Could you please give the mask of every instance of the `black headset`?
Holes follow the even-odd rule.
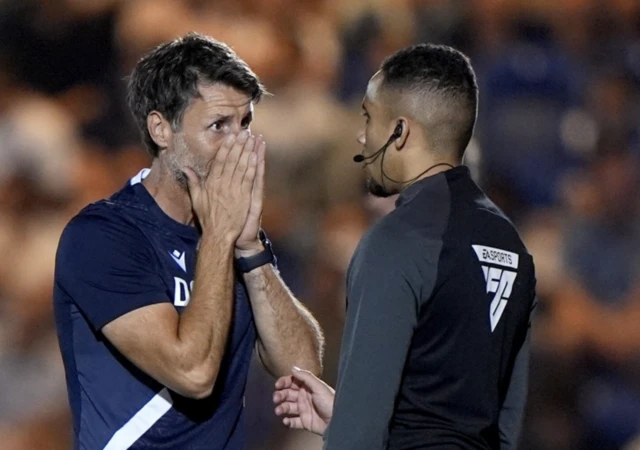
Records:
[[[451,164],[445,163],[439,163],[432,166],[410,180],[405,181],[395,180],[387,175],[384,170],[384,159],[386,150],[394,141],[402,136],[403,130],[403,125],[401,121],[399,121],[396,126],[392,134],[386,144],[373,154],[366,157],[361,154],[355,155],[352,160],[357,163],[365,162],[365,165],[372,164],[377,159],[380,154],[382,154],[381,170],[382,176],[382,180],[383,186],[385,178],[393,182],[401,184],[410,184],[432,169],[439,166],[447,166],[451,168],[455,168]]]
[[[352,160],[357,163],[368,161],[366,164],[370,164],[374,162],[380,154],[386,150],[389,145],[397,139],[401,137],[403,132],[403,127],[402,122],[398,122],[392,134],[386,144],[373,154],[366,157],[361,154],[355,155]]]

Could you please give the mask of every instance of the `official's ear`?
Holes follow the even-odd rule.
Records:
[[[398,119],[393,132],[394,140],[394,145],[397,151],[402,149],[406,144],[406,142],[410,133],[410,123],[404,118],[402,117]]]
[[[159,111],[151,111],[147,117],[147,126],[149,134],[160,150],[167,148],[173,137],[173,132],[169,123]]]

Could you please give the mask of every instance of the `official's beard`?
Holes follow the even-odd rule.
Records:
[[[200,179],[204,179],[206,175],[205,165],[199,163],[194,155],[190,150],[184,139],[182,132],[176,135],[175,148],[170,152],[167,155],[166,161],[167,167],[181,188],[187,190],[187,179],[185,174],[183,173],[182,168],[187,167],[192,169]]]
[[[375,181],[372,177],[368,177],[366,181],[367,187],[369,191],[373,196],[383,198],[389,197],[395,194],[389,191],[381,184]]]

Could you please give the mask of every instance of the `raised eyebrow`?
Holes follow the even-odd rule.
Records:
[[[214,114],[209,118],[207,122],[211,124],[214,123],[221,121],[228,121],[231,117],[230,115],[220,114]]]

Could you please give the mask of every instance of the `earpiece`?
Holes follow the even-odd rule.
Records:
[[[400,138],[403,132],[403,127],[402,122],[398,122],[392,134],[386,144],[377,151],[371,155],[365,157],[361,154],[355,155],[352,160],[357,163],[365,162],[366,161],[371,160],[373,161],[366,163],[369,164],[376,160],[378,156],[386,150],[388,146],[392,144],[396,139]]]
[[[396,126],[392,135],[393,139],[397,139],[402,135],[403,131],[403,127],[402,122],[399,122]]]

